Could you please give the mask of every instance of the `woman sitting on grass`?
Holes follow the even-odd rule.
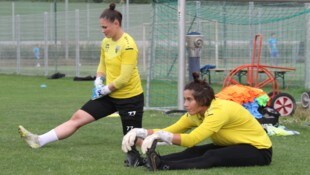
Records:
[[[137,128],[133,129],[123,137],[122,150],[127,152],[135,148],[135,144],[140,145],[143,153],[146,153],[147,159],[147,164],[150,170],[160,170],[167,169],[171,170],[180,169],[204,169],[214,167],[226,167],[257,166],[270,165],[272,158],[272,145],[271,141],[261,125],[246,109],[239,104],[231,101],[215,98],[213,89],[205,81],[199,80],[199,73],[193,73],[194,81],[186,85],[184,89],[184,105],[187,111],[177,122],[161,130]],[[181,152],[160,156],[155,151],[157,140],[171,144],[183,146],[188,148]],[[206,139],[211,137],[212,143],[201,145],[197,145]],[[143,140],[136,138],[142,138]]]

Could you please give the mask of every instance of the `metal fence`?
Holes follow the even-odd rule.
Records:
[[[54,3],[33,2],[19,2],[0,2],[0,73],[47,76],[59,72],[63,73],[70,77],[95,75],[96,68],[99,60],[100,44],[103,37],[98,19],[102,11],[109,6],[105,3],[58,3],[56,9]],[[271,32],[277,32],[279,39],[279,46],[282,58],[280,64],[282,66],[296,67],[296,71],[288,73],[286,77],[288,86],[298,86],[303,87],[306,75],[307,45],[309,41],[309,8],[304,4],[299,5],[270,3],[257,4],[252,2],[234,2],[226,3],[222,1],[194,1],[188,0],[186,10],[186,32],[200,32],[204,37],[204,44],[201,50],[201,65],[212,64],[220,68],[230,69],[242,64],[249,63],[251,58],[251,41],[256,33],[262,33],[264,37],[262,59],[262,64],[269,64],[268,43],[267,39]],[[155,108],[173,108],[177,106],[177,93],[178,65],[178,10],[177,1],[163,0],[153,4],[117,4],[116,9],[123,13],[123,29],[135,38],[139,48],[139,69],[142,77],[147,83],[145,87],[146,101],[146,107]],[[212,82],[221,84],[227,72],[222,73],[213,73]],[[37,60],[36,54],[40,57]],[[183,71],[187,71],[186,66]]]
[[[104,9],[108,7],[108,4],[102,3],[78,3],[69,4],[67,8],[64,3],[57,3],[58,11],[55,11],[54,3],[9,2],[1,2],[0,12],[4,8],[8,13],[0,15],[0,73],[12,73],[30,75],[42,75],[46,76],[58,72],[64,73],[68,76],[82,76],[95,75],[100,53],[100,44],[103,37],[99,23],[99,16]],[[145,32],[152,15],[151,5],[130,5],[130,9],[126,8],[126,4],[117,4],[116,9],[122,12],[124,17],[123,28],[136,39],[140,52],[141,72],[146,68],[142,68],[146,60],[146,47],[143,45],[146,33]],[[37,64],[34,48],[39,48],[39,64]],[[31,5],[37,6],[31,9]],[[76,9],[70,11],[74,6]],[[31,14],[32,10],[36,14]]]

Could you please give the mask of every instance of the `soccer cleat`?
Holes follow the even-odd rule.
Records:
[[[22,139],[32,148],[39,148],[41,147],[38,140],[38,135],[32,133],[27,130],[22,126],[21,125],[17,128],[19,128],[18,130]]]
[[[157,140],[153,140],[155,141],[153,142],[151,148],[148,149],[146,153],[147,157],[147,166],[150,171],[154,171],[158,170],[160,163],[160,155],[157,153],[156,153],[155,149],[157,144]]]
[[[124,162],[125,166],[128,167],[136,167],[145,165],[145,159],[141,157],[139,151],[134,147],[132,147],[132,150],[128,152],[126,156],[127,156],[125,161]]]

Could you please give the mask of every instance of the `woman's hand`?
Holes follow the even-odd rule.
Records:
[[[133,148],[130,147],[134,146],[136,138],[138,137],[143,138],[143,139],[147,137],[148,133],[148,131],[146,129],[142,128],[135,128],[131,129],[123,138],[122,143],[122,148],[123,152],[127,153],[129,151]]]
[[[172,133],[161,130],[159,131],[158,131],[151,135],[145,138],[142,144],[141,149],[143,154],[145,154],[149,148],[151,148],[152,145],[155,140],[159,140],[167,143],[171,145],[172,145],[173,134]]]

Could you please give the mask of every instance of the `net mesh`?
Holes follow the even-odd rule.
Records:
[[[296,71],[286,73],[285,78],[287,86],[292,86],[298,82],[304,81],[304,59],[306,38],[307,22],[310,10],[304,3],[288,2],[254,2],[220,1],[186,1],[185,20],[186,33],[197,32],[203,36],[204,44],[201,50],[200,63],[200,67],[207,64],[214,65],[219,69],[230,70],[243,64],[251,64],[252,44],[255,35],[259,33],[263,35],[263,42],[260,64],[272,65],[268,41],[271,36],[271,33],[275,33],[278,41],[279,56],[276,65],[283,67],[295,67]],[[169,99],[177,99],[177,95],[175,89],[170,91],[170,89],[176,88],[178,73],[178,2],[175,0],[158,0],[153,3],[154,10],[152,38],[152,50],[150,70],[151,80],[159,80],[167,86],[165,92],[169,94]],[[164,92],[151,88],[149,94],[156,94],[156,101],[167,101],[170,105],[165,103],[155,104],[155,106],[162,104],[168,106],[177,104],[177,101],[164,100],[167,96],[163,94]],[[228,72],[226,71],[212,74],[212,83],[222,83]],[[184,72],[188,69],[186,65]],[[189,77],[185,78],[188,82]]]
[[[226,71],[211,73],[211,83],[221,85],[229,70],[241,65],[251,63],[253,39],[256,34],[260,33],[263,37],[263,43],[260,64],[273,65],[269,49],[269,40],[272,32],[276,34],[279,55],[277,61],[278,66],[297,68],[297,70],[285,73],[286,89],[293,86],[302,86],[305,79],[305,47],[309,41],[307,34],[310,10],[308,4],[293,2],[265,2],[211,1],[207,0],[197,1],[187,0],[185,14],[185,33],[196,32],[201,33],[204,42],[200,53],[200,66],[208,65],[215,65],[217,69],[221,69]],[[49,75],[58,71],[64,73],[68,76],[75,76],[78,72],[80,76],[94,75],[98,63],[100,48],[100,42],[103,36],[98,25],[98,15],[109,5],[105,3],[69,3],[66,20],[65,5],[63,1],[57,3],[57,11],[55,16],[53,2],[0,1],[0,73],[13,73],[35,75]],[[158,0],[148,4],[129,4],[128,10],[125,4],[117,4],[117,9],[123,13],[123,29],[134,37],[139,47],[139,68],[142,78],[148,82],[145,86],[146,100],[146,107],[155,108],[175,108],[177,104],[178,64],[179,29],[178,25],[179,17],[177,0]],[[41,58],[40,59],[41,67],[34,67],[33,49],[35,46],[40,47]],[[186,84],[189,80],[188,65],[181,69],[185,72]],[[43,60],[46,52],[48,56],[48,66],[44,67]],[[47,51],[44,42],[47,37]],[[16,47],[19,42],[20,48]],[[78,14],[75,9],[79,9]],[[46,17],[44,12],[48,13]]]

